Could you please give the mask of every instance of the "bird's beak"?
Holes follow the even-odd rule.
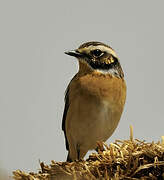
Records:
[[[83,56],[83,54],[82,54],[76,50],[72,50],[72,51],[65,52],[65,54],[76,57],[77,58],[79,58]]]

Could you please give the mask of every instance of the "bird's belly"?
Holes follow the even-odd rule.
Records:
[[[92,149],[96,148],[96,142],[99,141],[105,141],[110,137],[117,126],[118,123],[120,118],[121,113],[120,113],[117,108],[117,112],[116,113],[114,109],[110,103],[106,101],[98,102],[94,101],[91,100],[86,103],[84,97],[78,104],[74,104],[74,111],[71,116],[71,122],[69,122],[69,132],[71,132],[71,136],[76,145],[77,144],[82,145],[82,146],[87,148],[88,149]]]
[[[66,131],[68,142],[71,143],[75,146],[79,145],[85,149],[95,149],[97,141],[106,141],[113,133],[117,126],[121,116],[123,110],[126,94],[126,87],[125,82],[121,79],[112,77],[106,78],[103,76],[99,77],[93,76],[85,76],[78,80],[79,83],[72,84],[70,91],[70,103],[69,108],[67,113],[66,126]]]

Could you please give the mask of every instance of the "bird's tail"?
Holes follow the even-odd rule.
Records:
[[[68,152],[67,159],[66,161],[68,162],[72,162],[72,158],[71,160],[70,156]]]

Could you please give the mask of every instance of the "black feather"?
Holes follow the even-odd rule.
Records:
[[[62,129],[64,132],[65,139],[66,149],[69,150],[69,146],[68,141],[66,135],[66,130],[65,126],[66,118],[69,106],[69,85],[66,90],[65,97],[65,104],[63,116],[62,121]]]
[[[65,99],[65,104],[63,116],[62,121],[62,129],[64,132],[65,140],[66,148],[69,152],[69,145],[66,134],[66,126],[65,128],[66,122],[67,114],[69,107],[70,102],[69,101],[69,91],[70,87],[69,87],[72,81],[76,76],[76,74],[72,79],[67,88],[65,92],[65,97],[64,101]]]

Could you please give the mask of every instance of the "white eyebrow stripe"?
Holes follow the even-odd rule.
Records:
[[[96,49],[100,49],[102,51],[108,52],[108,53],[113,55],[113,56],[117,58],[117,56],[114,50],[108,47],[101,45],[96,46],[90,45],[90,46],[83,48],[84,51],[84,48],[86,52],[89,52]]]

